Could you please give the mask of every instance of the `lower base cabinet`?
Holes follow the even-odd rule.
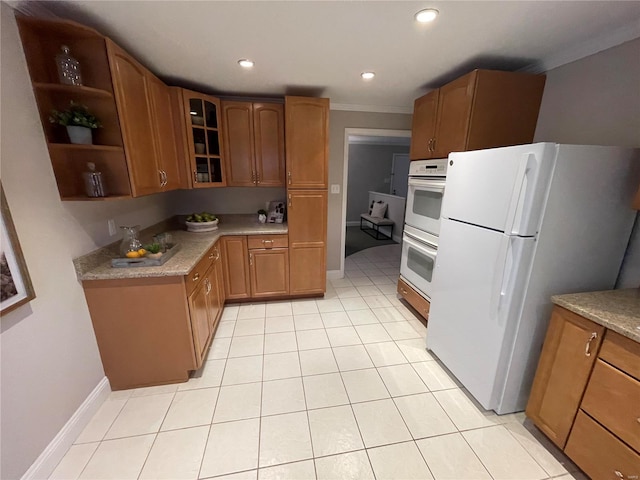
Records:
[[[289,267],[289,252],[287,235],[253,235],[249,236],[231,236],[222,238],[223,246],[223,262],[225,291],[227,300],[238,300],[254,298],[285,297],[290,294]]]
[[[224,298],[221,294],[220,269],[221,259],[217,243],[186,277],[154,277],[114,280],[85,281],[83,285],[104,369],[113,390],[117,390],[187,381],[190,372],[200,367],[214,334],[221,315]]]
[[[526,413],[536,426],[561,448],[570,459],[592,479],[629,479],[640,478],[640,351],[640,344],[630,339],[563,308],[556,306],[553,311],[528,404]]]

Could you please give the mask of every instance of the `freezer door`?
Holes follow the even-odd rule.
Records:
[[[557,144],[540,143],[531,145],[525,145],[451,154],[447,175],[447,192],[443,201],[443,217],[489,228],[512,235],[531,236],[536,234],[539,226],[556,155]]]
[[[478,401],[484,408],[499,410],[505,383],[505,377],[518,325],[535,245],[535,239],[510,236],[494,231],[450,220],[443,220],[432,290],[431,307],[427,332],[427,345]]]

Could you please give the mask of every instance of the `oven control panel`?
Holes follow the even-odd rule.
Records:
[[[447,158],[442,159],[422,160],[417,161],[413,161],[410,163],[409,176],[421,176],[444,177],[446,176],[447,166]]]

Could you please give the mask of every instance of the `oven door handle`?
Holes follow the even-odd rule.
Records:
[[[420,249],[425,250],[427,254],[435,260],[437,254],[437,250],[430,244],[425,242],[419,238],[405,231],[404,234],[403,241],[404,241],[413,246]]]
[[[430,191],[440,192],[444,192],[445,186],[445,181],[438,181],[426,180],[413,177],[410,177],[408,183],[409,186],[413,186],[422,187]]]

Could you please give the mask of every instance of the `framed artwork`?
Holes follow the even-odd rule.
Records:
[[[1,230],[0,235],[0,275],[1,279],[0,302],[0,315],[4,315],[35,298],[35,294],[18,239],[6,199],[0,183]]]

